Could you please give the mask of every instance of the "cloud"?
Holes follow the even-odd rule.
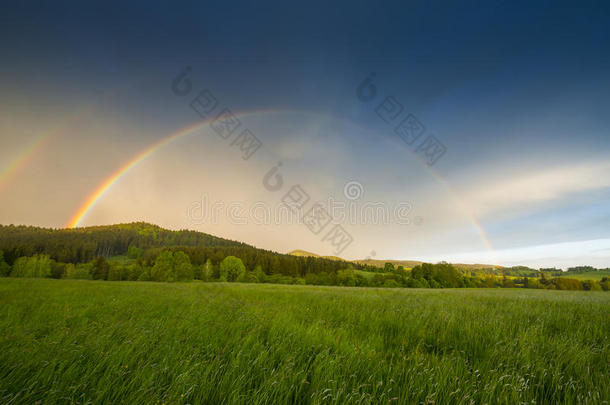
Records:
[[[578,265],[591,265],[599,268],[610,267],[610,239],[592,239],[594,240],[574,241],[560,243],[502,249],[491,252],[468,252],[449,255],[439,255],[432,257],[418,259],[435,261],[444,260],[452,262],[481,263],[491,263],[497,260],[498,264],[507,266],[520,265],[527,265],[533,267],[553,267],[559,264],[565,268]]]
[[[536,204],[553,202],[566,198],[572,194],[606,188],[610,187],[610,163],[605,162],[592,163],[544,168],[535,172],[520,173],[510,177],[487,179],[481,184],[462,193],[462,198],[477,217],[481,218],[494,214],[499,211],[520,210],[535,206]]]

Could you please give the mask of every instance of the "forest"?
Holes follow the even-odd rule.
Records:
[[[497,268],[465,270],[448,263],[424,263],[410,269],[389,263],[382,267],[316,257],[293,256],[257,248],[243,243],[189,230],[172,231],[150,224],[136,223],[68,229],[55,229],[26,226],[0,226],[0,276],[121,281],[155,281],[162,282],[187,281],[292,284],[333,285],[358,287],[415,288],[524,288],[570,290],[610,290],[610,273],[607,268],[599,270],[589,266],[574,267],[565,272],[559,269],[532,269],[527,267]],[[589,274],[597,276],[586,279]]]

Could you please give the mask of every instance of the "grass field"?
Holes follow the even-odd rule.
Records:
[[[610,322],[610,293],[507,289],[444,290],[378,289],[207,283],[180,284],[77,281],[40,279],[0,279],[0,346],[0,404],[71,403],[179,404],[184,403],[458,403],[602,403],[609,400]]]
[[[606,277],[610,277],[610,270],[600,270],[596,271],[583,273],[577,274],[579,273],[569,273],[561,276],[571,278],[582,280],[595,280],[599,281]]]

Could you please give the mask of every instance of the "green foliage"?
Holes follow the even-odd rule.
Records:
[[[2,251],[0,249],[0,277],[5,277],[9,275],[11,271],[11,267],[4,259],[4,255]]]
[[[152,281],[164,281],[168,282],[179,281],[188,281],[193,279],[194,273],[190,260],[184,252],[180,251],[174,252],[167,250],[157,256],[155,263],[150,272],[150,277]]]
[[[446,263],[432,264],[424,263],[413,268],[410,274],[413,279],[420,280],[425,280],[431,288],[454,288],[463,287],[463,283],[460,274],[456,268],[450,264]]]
[[[111,263],[108,273],[108,281],[126,281],[131,279],[131,271],[132,267],[130,265],[126,265],[118,263]]]
[[[387,272],[393,272],[395,269],[393,264],[389,262],[386,262],[384,266],[384,271]]]
[[[228,256],[221,262],[220,267],[220,280],[225,281],[234,282],[244,276],[246,269],[241,259],[233,256]]]
[[[290,256],[255,248],[244,244],[190,231],[170,231],[144,223],[61,230],[17,226],[0,226],[0,249],[4,249],[4,255],[0,254],[0,275],[31,277],[36,273],[40,277],[67,278],[88,278],[117,281],[188,281],[194,279],[205,281],[232,281],[288,284],[337,285],[355,287],[426,288],[507,288],[609,290],[610,282],[601,280],[610,276],[610,269],[597,269],[587,266],[572,268],[565,272],[554,268],[537,270],[522,266],[507,268],[489,268],[473,265],[464,270],[464,264],[459,269],[448,263],[421,263],[410,270],[405,268],[405,261],[384,262],[372,261],[381,268],[366,263],[360,264],[309,256]],[[79,266],[90,262],[90,277],[83,276]],[[30,257],[46,257],[41,268],[36,267],[40,259],[29,261]],[[566,277],[568,281],[556,281]]]
[[[570,269],[561,276],[565,277],[582,280],[594,280],[601,281],[605,277],[610,276],[610,269],[595,269],[588,271],[589,266],[575,268],[579,270],[574,270],[570,271]]]
[[[584,290],[583,285],[581,281],[580,280],[568,278],[560,277],[561,278],[557,278],[553,279],[555,285],[557,289],[562,290]]]
[[[209,281],[212,279],[213,275],[213,267],[212,263],[210,259],[208,259],[205,264],[202,264],[199,268],[199,277],[195,276],[195,279],[199,279],[203,281]]]
[[[388,288],[395,288],[399,287],[399,285],[395,280],[391,279],[384,280],[383,287]]]
[[[266,282],[266,275],[263,270],[262,267],[263,266],[258,265],[255,267],[254,274],[255,279],[256,277],[256,282],[260,282],[261,283]]]
[[[69,279],[91,279],[91,274],[92,264],[79,264],[75,265],[70,263],[66,265],[63,277]]]
[[[345,269],[347,270],[342,270],[337,273],[337,283],[338,285],[349,286],[356,286],[356,277],[355,273],[353,269]]]
[[[92,279],[97,280],[108,280],[108,273],[110,268],[109,264],[103,256],[100,256],[92,262],[92,266],[91,271]]]
[[[173,265],[176,276],[176,281],[188,281],[193,280],[194,274],[192,266],[189,258],[184,252],[180,251],[176,251],[173,255]]]
[[[150,274],[151,280],[156,281],[174,281],[173,260],[173,253],[170,251],[165,251],[160,254],[156,257],[155,263],[151,270]]]
[[[0,226],[0,250],[4,251],[5,260],[11,265],[18,257],[43,253],[59,263],[87,263],[102,255],[112,262],[112,257],[123,256],[129,259],[141,261],[147,266],[153,266],[157,256],[164,250],[182,250],[189,258],[192,265],[200,266],[210,260],[213,266],[217,266],[227,256],[239,257],[248,269],[253,269],[259,266],[268,274],[280,274],[293,277],[304,277],[306,273],[335,273],[345,267],[345,262],[321,258],[284,255],[236,242],[193,231],[169,231],[153,225],[142,223],[126,224],[69,229],[51,229],[22,226]],[[216,274],[212,277],[218,279],[220,275]]]
[[[48,255],[37,255],[30,257],[21,257],[16,260],[10,275],[14,277],[32,277],[39,278],[51,276],[51,261]]]
[[[127,256],[132,259],[137,259],[141,257],[143,250],[137,247],[138,246],[130,245],[127,251]]]
[[[144,269],[139,275],[137,279],[137,281],[150,281],[152,280],[150,272],[148,269]]]

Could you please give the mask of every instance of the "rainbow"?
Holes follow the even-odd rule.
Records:
[[[77,227],[87,214],[95,205],[99,200],[115,183],[129,171],[155,152],[157,150],[179,138],[191,134],[205,125],[211,123],[216,117],[201,121],[175,132],[151,145],[138,153],[129,161],[119,168],[110,176],[101,183],[86,199],[79,208],[73,215],[65,226],[69,228]],[[256,111],[246,112],[235,114],[236,117],[243,117],[260,113],[267,112],[264,110],[258,110]]]
[[[38,137],[12,159],[0,172],[0,192],[10,182],[11,178],[25,168],[33,159],[37,154],[49,141],[52,138],[53,134],[43,135]]]
[[[97,102],[84,106],[69,116],[65,119],[49,133],[37,137],[30,145],[25,148],[6,165],[0,172],[0,192],[7,186],[15,175],[25,168],[42,149],[49,144],[52,139],[62,134],[61,133],[79,120],[93,112],[95,107],[103,101],[117,92],[112,91],[100,98]]]
[[[184,136],[191,134],[205,125],[210,123],[215,118],[211,118],[196,123],[171,134],[149,146],[137,154],[130,160],[120,167],[100,184],[86,199],[72,216],[65,226],[68,228],[76,228],[88,213],[110,188],[128,172],[159,149],[168,144]],[[451,196],[465,216],[471,221],[486,248],[493,253],[494,249],[484,229],[473,214],[469,211],[461,200],[458,194],[449,183],[432,168],[424,163],[422,159],[418,157],[418,159],[428,171],[447,191]],[[243,117],[268,112],[277,112],[277,110],[256,110],[258,111],[244,112],[235,114],[236,117]]]
[[[493,254],[494,250],[493,246],[483,227],[471,211],[466,207],[458,193],[449,182],[442,177],[438,172],[424,163],[428,168],[431,175],[446,189],[460,209],[461,212],[468,218],[475,228],[480,236],[483,243],[487,249]],[[498,264],[497,258],[493,264]]]

